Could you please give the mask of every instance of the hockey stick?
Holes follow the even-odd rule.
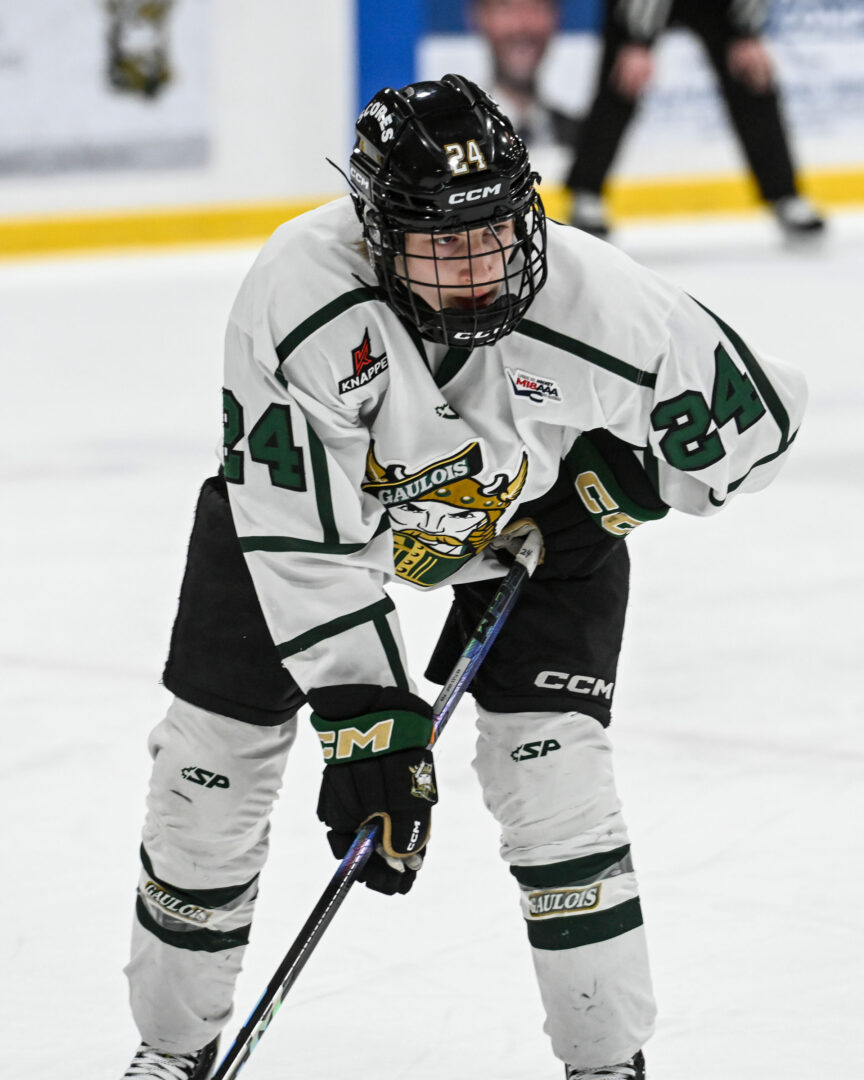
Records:
[[[375,849],[381,827],[377,823],[361,828],[305,924],[275,972],[262,996],[214,1074],[211,1080],[232,1080],[247,1061],[351,887],[357,876]],[[515,603],[522,586],[534,572],[542,554],[542,535],[533,524],[525,536],[514,563],[496,591],[433,706],[433,731],[429,745],[434,744],[489,651]]]

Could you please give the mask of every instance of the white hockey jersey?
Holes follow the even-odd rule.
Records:
[[[756,354],[719,316],[619,251],[568,226],[549,222],[547,281],[516,331],[491,346],[468,350],[425,343],[390,310],[376,289],[350,199],[343,198],[288,222],[267,243],[248,275],[232,310],[226,337],[224,408],[224,468],[235,525],[265,616],[283,662],[303,690],[346,682],[409,686],[394,606],[383,586],[398,579],[423,589],[502,573],[501,566],[484,548],[520,512],[519,505],[549,490],[580,433],[602,427],[632,446],[666,505],[701,516],[720,508],[734,492],[758,490],[774,477],[799,426],[806,395],[803,376],[785,365]],[[578,495],[600,526],[621,537],[643,519],[590,467],[574,477]]]

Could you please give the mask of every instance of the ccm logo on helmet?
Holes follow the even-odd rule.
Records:
[[[458,205],[467,202],[471,202],[482,201],[486,199],[500,194],[502,186],[500,182],[493,185],[487,185],[466,191],[457,192],[451,193],[448,199],[448,203],[452,205]]]
[[[370,190],[370,180],[365,174],[353,165],[350,166],[350,176],[352,181],[359,187],[368,193]]]
[[[592,696],[602,696],[611,700],[615,682],[606,682],[598,677],[571,674],[553,671],[543,671],[535,678],[535,685],[541,689],[560,690],[565,689],[571,693]]]

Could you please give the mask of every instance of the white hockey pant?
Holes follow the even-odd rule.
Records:
[[[279,790],[288,752],[296,734],[296,720],[274,727],[259,727],[228,719],[175,698],[165,718],[151,733],[149,744],[153,765],[142,845],[142,872],[133,927],[131,958],[127,967],[133,1016],[144,1041],[167,1051],[188,1052],[204,1046],[223,1028],[231,1015],[234,986],[249,933],[259,874],[267,856],[270,812]]]
[[[586,1068],[623,1062],[645,1043],[653,1031],[655,1012],[637,884],[630,855],[628,838],[614,784],[609,738],[598,721],[580,713],[493,713],[478,707],[478,738],[475,768],[482,784],[485,802],[503,829],[501,853],[519,883],[522,907],[546,1017],[545,1028],[557,1058]]]
[[[652,1030],[654,1011],[635,877],[612,775],[610,744],[598,721],[576,713],[493,714],[479,708],[476,767],[487,804],[502,827],[502,854],[517,878],[553,1050],[561,1060],[587,1067],[622,1061],[645,1043]],[[153,768],[143,839],[143,865],[128,974],[133,1015],[144,1041],[167,1050],[190,1051],[208,1043],[227,1023],[257,894],[257,877],[267,859],[269,818],[296,729],[294,722],[267,729],[227,719],[176,699],[149,739]]]

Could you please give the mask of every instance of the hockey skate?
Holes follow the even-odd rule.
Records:
[[[195,1053],[183,1054],[172,1054],[152,1047],[142,1042],[135,1055],[133,1060],[123,1075],[122,1080],[207,1080],[211,1072],[216,1057],[219,1037]]]
[[[606,216],[602,199],[599,195],[589,191],[580,190],[574,192],[572,202],[569,222],[572,226],[601,239],[607,238],[611,229]]]
[[[825,220],[810,201],[798,195],[791,195],[772,202],[772,209],[778,222],[786,237],[789,241],[812,239],[819,237],[825,232]]]
[[[577,1066],[565,1065],[565,1080],[645,1080],[645,1065],[643,1053],[639,1051],[627,1061],[620,1064],[582,1069]]]

